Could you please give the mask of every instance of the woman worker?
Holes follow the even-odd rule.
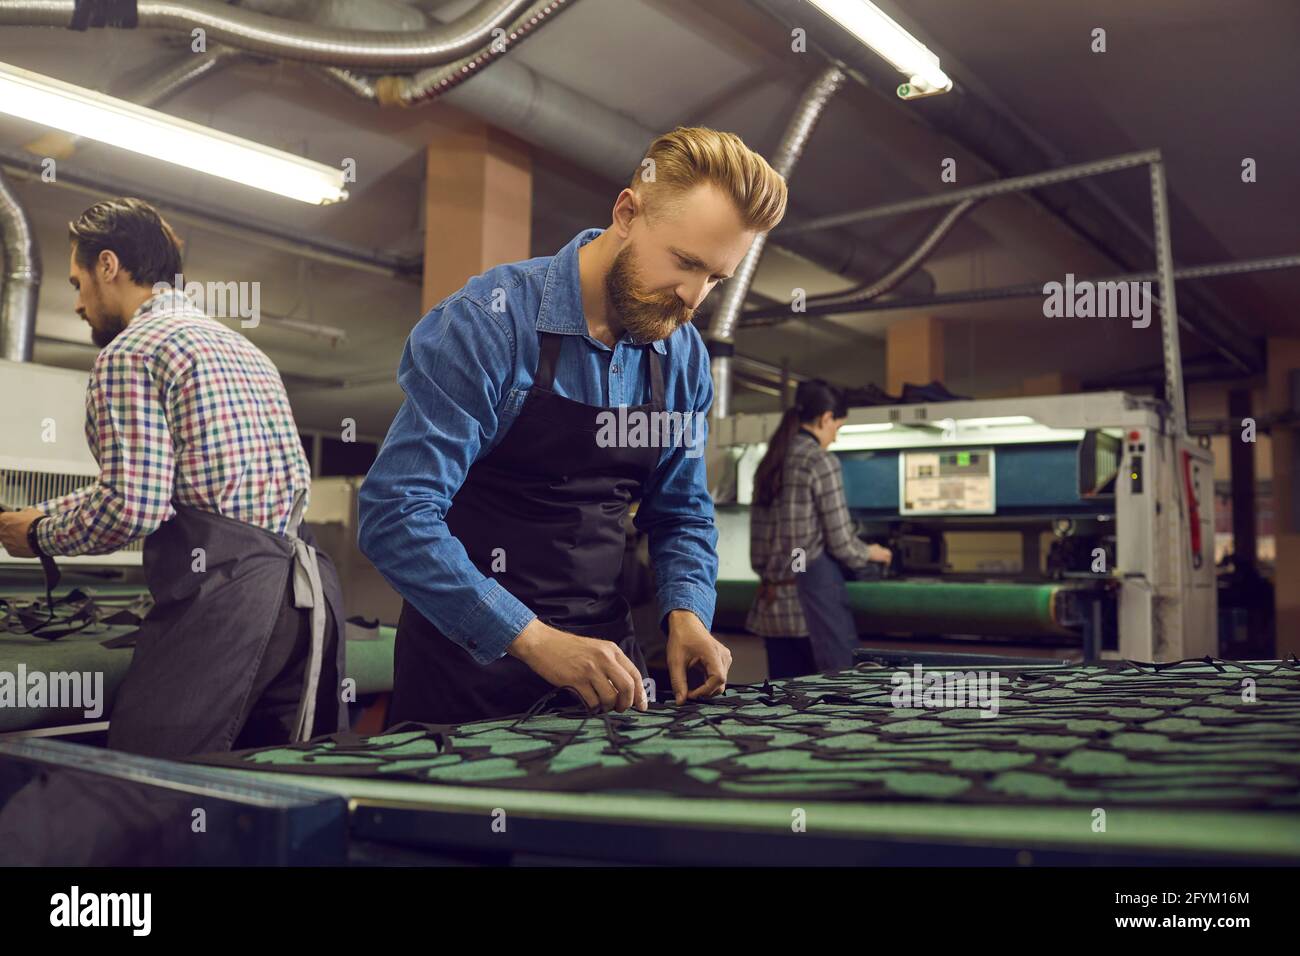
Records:
[[[760,578],[760,590],[746,620],[747,629],[765,638],[771,678],[779,678],[852,667],[852,651],[859,643],[844,581],[872,562],[888,563],[892,556],[889,549],[857,539],[844,496],[840,461],[827,450],[848,415],[844,400],[836,388],[819,379],[800,383],[794,405],[786,411],[756,471],[751,518],[751,565]]]

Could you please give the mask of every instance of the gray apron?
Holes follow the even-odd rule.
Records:
[[[131,666],[109,714],[108,747],[151,756],[176,759],[195,754],[294,741],[347,729],[347,712],[338,685],[344,670],[343,601],[336,570],[327,555],[314,548],[307,528],[299,532],[303,503],[300,491],[285,536],[217,514],[174,503],[175,515],[145,539],[144,566],[147,582],[156,604],[141,626]],[[198,570],[196,550],[201,549],[206,569]]]
[[[854,667],[853,652],[860,644],[857,628],[846,585],[846,577],[843,567],[828,551],[824,551],[809,563],[804,572],[795,575],[798,599],[807,624],[813,659],[818,672],[825,673]]]

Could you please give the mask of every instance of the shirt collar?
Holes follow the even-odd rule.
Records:
[[[132,322],[144,320],[155,314],[185,311],[192,311],[196,308],[182,290],[168,288],[150,297],[137,308],[130,321]]]
[[[596,228],[581,231],[553,257],[548,267],[536,326],[538,330],[566,334],[586,335],[588,330],[582,303],[578,256],[579,249],[602,234],[604,230]],[[656,340],[651,346],[661,354],[667,354],[664,340]],[[635,342],[626,332],[624,341]]]

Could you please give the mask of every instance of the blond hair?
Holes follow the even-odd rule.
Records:
[[[734,134],[701,127],[679,127],[659,137],[651,144],[639,169],[633,176],[629,187],[643,196],[648,207],[658,208],[664,200],[670,202],[696,186],[706,183],[719,187],[733,202],[747,229],[765,233],[774,228],[783,218],[787,200],[787,187],[784,180],[763,157],[750,149]]]

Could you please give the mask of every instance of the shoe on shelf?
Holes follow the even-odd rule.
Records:
[[[844,390],[844,398],[847,407],[861,407],[895,405],[902,403],[899,397],[890,395],[873,383],[869,384],[863,387]]]

